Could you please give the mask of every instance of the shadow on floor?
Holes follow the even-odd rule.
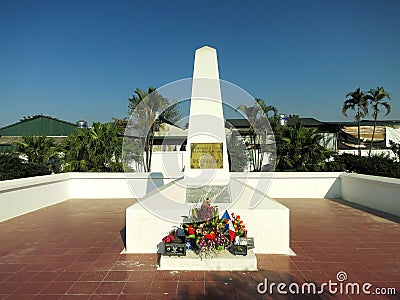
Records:
[[[335,199],[330,198],[329,200],[348,206],[357,209],[371,214],[400,224],[400,217],[384,212],[354,203],[346,200],[334,198]]]
[[[321,295],[316,294],[321,290],[320,284],[313,282],[307,282],[308,285],[304,287],[304,293],[302,289],[303,282],[287,273],[268,271],[260,271],[256,272],[209,272],[206,276],[204,290],[203,294],[195,294],[198,287],[194,286],[192,282],[179,282],[178,293],[173,299],[180,300],[193,299],[197,300],[204,299],[292,299],[334,299],[338,295],[330,294],[326,288]],[[282,294],[277,291],[277,284],[286,284],[285,290],[288,294]],[[297,285],[299,288],[299,293],[292,293],[287,289],[291,284],[295,292]],[[309,285],[315,286],[315,290],[308,290]],[[261,292],[258,291],[258,286],[262,283],[260,287]]]

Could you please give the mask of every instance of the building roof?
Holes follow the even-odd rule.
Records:
[[[288,120],[288,124],[289,126],[293,126],[299,122],[301,123],[305,126],[318,126],[323,125],[323,122],[321,122],[314,118],[303,118],[297,117],[299,118],[289,118]]]
[[[330,126],[358,126],[357,122],[355,121],[320,121],[314,118],[303,118],[300,117],[296,118],[289,118],[288,123],[289,126],[292,126],[299,122],[303,124],[303,125],[307,127]],[[377,126],[400,126],[400,120],[378,120],[377,122]],[[360,120],[361,126],[373,126],[374,124],[374,120]]]
[[[399,126],[400,124],[400,120],[377,120],[377,126]],[[358,126],[357,122],[355,121],[338,121],[334,122],[322,122],[325,124],[333,124],[343,126]],[[361,120],[360,123],[361,126],[373,126],[374,124],[374,120]]]
[[[76,125],[72,123],[48,116],[36,115],[36,116],[25,118],[18,122],[4,127],[0,129],[0,136],[23,136],[27,135],[48,136],[66,136],[72,133],[76,129]]]

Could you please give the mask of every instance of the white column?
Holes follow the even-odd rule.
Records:
[[[229,165],[225,132],[225,122],[223,114],[222,100],[220,86],[217,56],[216,49],[206,46],[196,50],[195,57],[192,88],[186,155],[184,160],[185,168],[184,175],[186,183],[190,185],[219,184],[226,184],[229,180]]]

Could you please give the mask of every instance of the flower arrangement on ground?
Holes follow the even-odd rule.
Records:
[[[235,236],[240,237],[246,237],[247,235],[247,231],[243,222],[240,218],[240,215],[235,216],[235,215],[233,212],[231,215],[233,220],[232,221],[235,232]]]
[[[219,218],[218,207],[211,205],[211,200],[208,198],[191,210],[191,214],[189,217],[185,217],[185,223],[183,223],[180,229],[171,231],[169,235],[165,236],[162,240],[165,244],[182,243],[181,239],[177,235],[178,230],[183,230],[185,236],[184,240],[190,243],[190,248],[196,252],[201,258],[213,256],[220,250],[229,249],[234,243],[236,238],[247,236],[247,230],[243,221],[240,216],[233,213],[230,216],[227,211]]]
[[[232,244],[236,236],[246,236],[247,232],[243,223],[239,216],[232,215],[233,220],[232,221],[227,211],[220,219],[218,212],[218,206],[211,206],[211,201],[208,197],[199,207],[192,209],[192,215],[186,218],[190,221],[182,224],[187,240],[191,241],[192,249],[198,253],[201,258],[215,255],[217,251],[229,248]]]

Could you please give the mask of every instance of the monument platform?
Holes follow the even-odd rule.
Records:
[[[241,216],[248,230],[248,235],[254,238],[255,245],[254,252],[260,254],[283,254],[290,255],[289,240],[290,231],[289,226],[289,209],[266,195],[262,192],[236,179],[232,176],[228,184],[229,192],[235,200],[233,203],[212,203],[218,205],[221,216],[227,208],[227,210]],[[185,179],[181,179],[163,186],[157,190],[148,194],[138,202],[126,209],[126,230],[127,253],[162,253],[162,238],[175,226],[179,226],[181,222],[174,222],[159,214],[155,213],[160,206],[164,208],[159,212],[170,216],[184,216],[189,214],[190,204],[186,204],[186,187],[182,183]],[[256,197],[259,204],[255,207],[250,209],[251,203]]]
[[[160,263],[157,270],[179,270],[202,271],[257,271],[257,260],[253,250],[248,250],[247,256],[233,255],[226,250],[218,252],[214,257],[200,258],[197,254],[192,251],[188,251],[185,256],[176,257],[172,256],[161,256]]]

